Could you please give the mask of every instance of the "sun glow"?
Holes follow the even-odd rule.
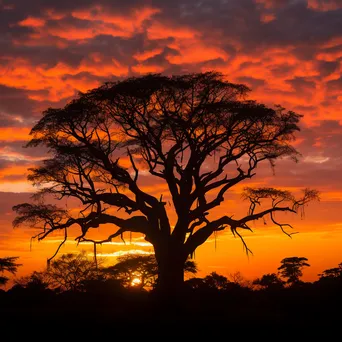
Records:
[[[132,287],[141,285],[141,279],[139,278],[135,278],[131,281],[131,285]]]

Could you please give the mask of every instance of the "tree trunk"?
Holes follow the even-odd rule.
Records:
[[[186,259],[182,254],[183,254],[179,249],[172,248],[168,249],[163,249],[160,251],[156,250],[156,257],[158,264],[158,278],[156,287],[156,291],[160,294],[169,297],[173,297],[177,296],[183,292],[184,288],[184,266]]]
[[[178,262],[174,260],[162,260],[159,264],[159,273],[157,285],[158,290],[169,295],[169,294],[176,293],[182,290],[184,286],[184,263]]]

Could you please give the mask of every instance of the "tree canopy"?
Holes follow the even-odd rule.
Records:
[[[275,273],[264,274],[261,278],[258,278],[253,281],[253,285],[255,285],[259,286],[264,289],[278,289],[283,287],[283,281],[280,279],[278,277]]]
[[[331,279],[342,278],[342,263],[340,263],[339,262],[338,267],[336,267],[324,270],[321,274],[317,275],[319,276],[319,279]]]
[[[73,253],[64,254],[50,263],[47,269],[44,273],[44,277],[51,288],[58,289],[62,291],[83,291],[87,281],[101,279],[101,271],[99,271],[98,266],[94,261],[88,259],[84,251],[78,254],[71,254]]]
[[[302,270],[304,267],[308,267],[311,265],[307,263],[308,259],[304,257],[288,257],[281,260],[281,265],[278,269],[279,273],[283,278],[287,279],[286,282],[291,285],[292,285],[296,284],[300,282],[300,278],[303,274]]]
[[[4,274],[6,272],[13,274],[15,274],[17,271],[19,266],[21,266],[21,264],[15,262],[17,261],[18,257],[3,257],[5,258],[0,258],[0,274]],[[10,279],[6,276],[0,276],[0,286],[3,285],[5,285],[9,280]]]
[[[81,94],[62,108],[48,108],[31,131],[32,138],[27,147],[43,146],[48,148],[51,157],[35,168],[30,169],[29,181],[40,186],[35,197],[36,202],[16,205],[13,209],[18,213],[13,225],[27,224],[43,228],[35,237],[40,241],[56,231],[65,231],[61,245],[67,240],[69,228],[77,225],[81,232],[76,238],[77,242],[92,242],[96,251],[96,246],[111,241],[127,232],[140,233],[153,245],[158,266],[160,288],[179,287],[184,281],[184,264],[189,256],[213,234],[228,229],[235,235],[241,238],[247,251],[249,250],[241,234],[242,230],[251,230],[250,223],[267,216],[284,231],[290,225],[276,219],[276,213],[285,212],[297,213],[299,209],[318,196],[317,190],[304,189],[301,197],[297,198],[287,190],[245,187],[243,198],[251,203],[247,215],[242,217],[234,217],[223,212],[218,217],[209,214],[224,202],[226,194],[238,184],[255,176],[258,164],[268,161],[273,168],[277,159],[284,157],[291,158],[296,161],[299,154],[292,144],[299,127],[301,115],[278,106],[272,108],[247,98],[249,90],[245,85],[228,82],[222,74],[215,72],[169,76],[154,74],[112,82],[108,82],[97,88]],[[70,210],[47,203],[42,199],[48,194],[60,199],[73,198],[79,200],[80,210]],[[109,226],[107,239],[90,239],[88,233],[101,225]],[[156,185],[153,192],[143,185],[151,179]],[[267,209],[260,205],[265,201],[270,204]],[[163,184],[159,192],[157,184]]]

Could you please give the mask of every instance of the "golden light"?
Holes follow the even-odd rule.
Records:
[[[141,279],[139,278],[134,278],[131,282],[131,286],[139,286],[141,283]]]

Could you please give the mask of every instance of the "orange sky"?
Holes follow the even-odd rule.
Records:
[[[256,224],[254,233],[244,233],[246,241],[254,254],[247,258],[240,241],[227,232],[217,234],[216,243],[213,238],[198,249],[196,256],[201,276],[215,270],[227,276],[239,270],[248,280],[275,271],[284,257],[295,256],[306,256],[312,266],[304,271],[304,280],[311,281],[317,279],[317,274],[342,262],[342,82],[342,5],[340,0],[168,0],[158,1],[128,0],[124,1],[94,0],[73,1],[59,0],[0,0],[0,256],[20,256],[21,266],[19,276],[43,267],[46,261],[58,244],[59,235],[40,243],[34,242],[30,251],[30,238],[34,232],[24,228],[13,230],[11,223],[14,217],[11,206],[29,200],[31,185],[26,181],[27,169],[46,156],[46,151],[22,148],[28,138],[30,128],[46,108],[63,106],[79,92],[94,88],[105,82],[152,72],[171,74],[216,70],[223,72],[229,81],[243,83],[252,89],[251,97],[269,105],[278,104],[304,115],[295,146],[303,154],[298,164],[282,161],[277,164],[275,176],[266,166],[261,168],[253,182],[263,186],[277,186],[296,191],[303,187],[313,187],[321,192],[321,202],[307,206],[304,219],[291,215],[285,216],[299,233],[289,238],[273,225]],[[151,252],[151,246],[147,246],[141,238],[134,236],[130,244],[128,235],[124,246],[120,240],[101,249],[108,263],[114,262],[116,256],[130,249]],[[241,215],[246,214],[247,206],[239,200],[240,185],[229,197],[224,205],[216,210],[217,216],[222,210]],[[146,176],[146,186],[157,196],[165,192],[165,187]],[[71,241],[61,250],[76,252],[86,248],[91,254],[91,246],[77,246]],[[105,226],[98,233],[105,234]]]

